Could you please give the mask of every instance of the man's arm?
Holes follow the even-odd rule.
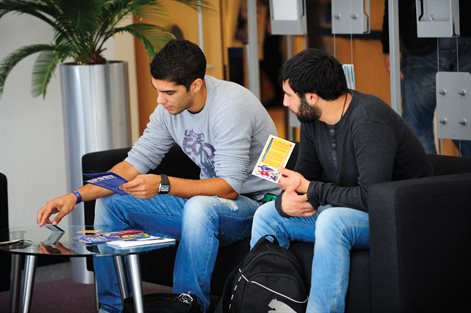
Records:
[[[68,215],[74,208],[77,203],[77,198],[72,192],[48,201],[45,205],[40,208],[37,214],[37,221],[40,226],[50,223],[56,224],[60,222],[64,216]],[[88,184],[76,190],[81,196],[82,201],[88,201],[93,200],[112,194],[112,192],[107,189],[92,184]],[[110,171],[111,171],[129,180],[133,179],[140,173],[132,165],[124,161],[115,165]],[[57,214],[52,221],[50,219],[51,215],[57,213]]]
[[[214,178],[199,180],[186,179],[175,177],[168,177],[170,184],[170,190],[169,194],[184,198],[189,198],[197,195],[214,196],[229,199],[234,199],[238,197],[238,193],[222,178]],[[138,198],[145,199],[152,197],[158,194],[158,191],[161,180],[160,175],[150,174],[136,176],[135,179],[126,183],[121,186],[122,190]]]

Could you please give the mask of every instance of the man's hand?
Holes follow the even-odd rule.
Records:
[[[304,194],[307,193],[308,188],[309,184],[309,181],[304,178],[300,173],[284,168],[283,167],[280,171],[282,175],[279,181],[279,183],[283,190],[286,190],[291,187],[295,185],[296,187],[295,191],[300,194]]]
[[[52,223],[53,224],[57,224],[61,221],[63,217],[70,213],[73,210],[76,203],[77,199],[74,194],[71,193],[54,199],[49,201],[42,207],[40,209],[37,214],[37,223],[41,226]],[[51,215],[57,213],[58,213],[52,221],[50,219]]]
[[[158,194],[158,189],[160,182],[160,176],[152,174],[147,174],[143,175],[139,175],[134,179],[120,186],[121,189],[127,193],[141,199],[145,199],[153,197]]]
[[[298,180],[296,184],[295,180],[285,191],[282,195],[281,207],[284,213],[290,216],[301,217],[308,217],[313,215],[316,213],[316,209],[308,202],[308,199],[306,194],[299,195],[296,191],[302,181]]]

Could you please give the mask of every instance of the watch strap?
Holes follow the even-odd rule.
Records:
[[[170,183],[167,175],[165,174],[160,174],[161,181],[159,187],[159,193],[164,194],[168,193],[170,190]]]

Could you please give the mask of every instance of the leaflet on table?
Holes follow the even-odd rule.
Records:
[[[73,239],[81,242],[87,244],[92,244],[103,243],[118,240],[129,240],[147,238],[151,237],[150,235],[141,230],[122,230],[124,231],[109,232],[93,234],[85,235],[74,235]]]
[[[254,175],[270,181],[277,183],[281,176],[278,168],[285,167],[294,148],[295,143],[289,141],[276,136],[270,135],[264,147],[257,163],[252,173]]]
[[[122,240],[110,241],[106,243],[108,245],[114,248],[119,249],[125,249],[153,245],[172,244],[175,242],[175,238],[160,237],[154,236],[150,236],[146,238],[139,238],[128,240]]]
[[[111,172],[102,172],[100,173],[93,173],[83,174],[88,180],[85,182],[92,184],[108,189],[116,193],[123,195],[128,194],[118,187],[127,182],[127,180],[115,173]]]

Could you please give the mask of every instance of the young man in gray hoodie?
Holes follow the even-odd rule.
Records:
[[[141,229],[149,233],[158,232],[173,236],[180,241],[175,264],[173,289],[175,293],[190,293],[198,299],[204,311],[209,307],[210,283],[219,245],[229,244],[249,236],[253,215],[267,193],[280,193],[277,185],[251,175],[253,169],[269,135],[276,134],[275,125],[258,99],[248,90],[237,84],[205,75],[206,59],[199,46],[185,40],[172,40],[154,58],[151,64],[152,83],[157,92],[157,105],[143,134],[133,146],[125,160],[115,165],[111,170],[130,181],[119,187],[129,195],[113,195],[108,190],[88,184],[73,192],[49,201],[38,211],[38,224],[57,223],[80,202],[101,198],[101,205],[96,208],[95,225],[109,225],[117,229]],[[94,260],[101,312],[120,312],[122,308],[121,297],[112,259],[108,257],[99,257]],[[149,170],[158,166],[166,153],[174,143],[178,144],[201,170],[199,181],[161,175],[146,174]],[[51,220],[53,213],[58,214]]]

